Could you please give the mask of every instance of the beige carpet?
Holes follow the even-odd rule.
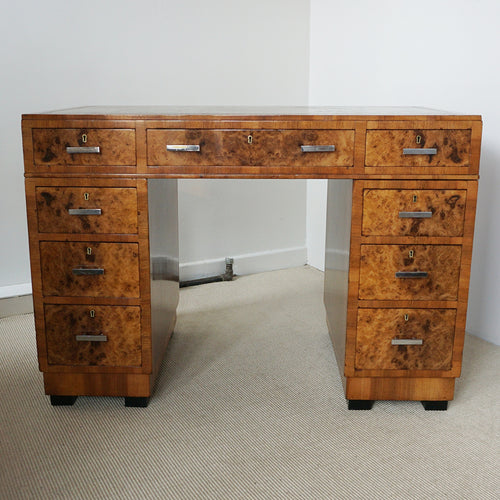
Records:
[[[468,335],[466,341],[463,374],[447,412],[425,412],[419,402],[377,402],[371,412],[348,412],[326,327],[322,299],[322,273],[305,267],[238,278],[233,282],[182,289],[177,327],[162,368],[155,394],[148,408],[124,408],[122,398],[79,398],[73,407],[51,407],[42,389],[42,378],[37,368],[32,315],[0,319],[1,412],[0,419],[0,498],[138,499],[143,498],[187,499],[500,499],[499,472],[499,382],[500,348]]]

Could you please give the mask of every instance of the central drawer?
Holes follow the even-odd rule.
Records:
[[[405,369],[451,370],[456,314],[456,310],[452,309],[360,309],[358,313],[355,364],[355,369]]]
[[[147,129],[147,161],[150,166],[305,166],[327,166],[353,167],[354,158],[354,130],[216,130],[194,129]]]
[[[461,258],[461,246],[457,245],[361,245],[360,273],[359,278],[359,300],[457,300]]]
[[[38,228],[41,233],[53,232],[58,233],[108,233],[137,234],[137,190],[133,188],[66,187],[55,187],[45,186],[36,188],[36,202],[38,218]]]
[[[141,318],[140,307],[66,305],[45,304],[45,319],[48,361],[49,365],[98,366],[141,366]]]
[[[57,242],[41,241],[40,245],[41,265],[43,292],[44,296],[82,296],[105,297],[122,297],[135,298],[140,296],[139,277],[139,251],[137,243],[66,242]]]
[[[463,236],[467,190],[437,190],[429,189],[425,190],[379,189],[363,189],[363,196],[362,235],[367,236]]]

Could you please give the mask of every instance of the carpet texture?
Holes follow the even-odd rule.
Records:
[[[456,395],[447,412],[426,412],[419,402],[377,402],[371,411],[348,411],[326,326],[322,300],[323,274],[315,269],[305,267],[242,277],[234,281],[182,289],[177,325],[148,408],[124,408],[122,398],[80,397],[73,407],[51,407],[38,371],[32,314],[0,319],[0,448],[0,499],[104,499],[108,498],[233,499],[500,499],[499,376],[500,348],[469,335],[466,339],[463,373],[456,386]]]

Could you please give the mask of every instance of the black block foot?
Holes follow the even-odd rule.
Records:
[[[443,411],[447,410],[448,402],[449,401],[421,401],[422,404],[425,410],[436,411]]]
[[[70,406],[74,404],[78,396],[69,396],[51,395],[50,397],[50,401],[52,406]]]
[[[149,402],[149,397],[125,397],[125,406],[128,407],[147,407]]]
[[[348,409],[351,410],[371,410],[373,406],[374,402],[373,400],[348,400]]]

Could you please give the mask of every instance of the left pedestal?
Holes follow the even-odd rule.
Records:
[[[31,177],[26,179],[26,189],[35,318],[39,366],[44,375],[45,393],[51,396],[52,405],[73,404],[77,396],[124,396],[126,406],[146,406],[166,347],[175,324],[178,289],[177,180],[73,178],[43,178]]]

